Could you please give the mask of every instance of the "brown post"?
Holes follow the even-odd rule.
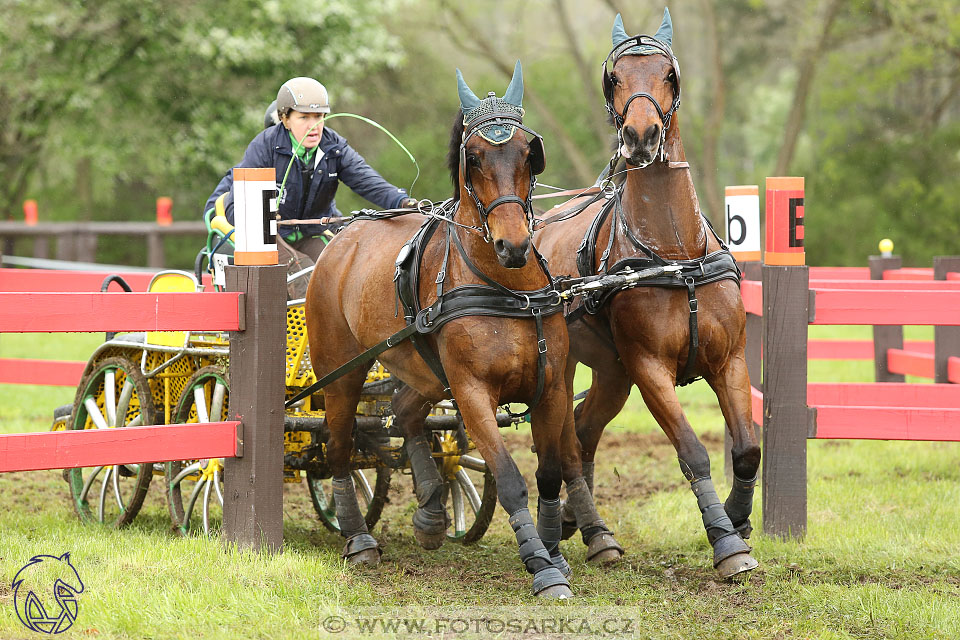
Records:
[[[164,240],[162,234],[158,231],[152,231],[147,234],[148,254],[148,267],[160,269],[164,268],[165,263],[164,246]]]
[[[934,326],[935,369],[935,383],[948,383],[948,358],[953,357],[960,357],[960,326]],[[960,257],[956,256],[946,257],[934,257],[933,267],[935,280],[946,280],[947,272],[960,272]]]
[[[888,369],[887,350],[892,348],[903,349],[903,326],[888,326],[873,326],[873,335],[875,371],[875,382],[905,382],[905,375],[890,373]],[[871,280],[883,280],[883,271],[902,268],[902,260],[901,256],[872,256],[868,257]]]
[[[781,537],[801,538],[805,534],[807,515],[807,475],[806,444],[811,418],[806,402],[807,378],[807,330],[810,317],[809,269],[805,264],[803,245],[804,187],[802,178],[768,178],[766,194],[766,251],[762,271],[763,293],[763,433],[762,472],[763,529],[765,533]]]
[[[286,298],[286,268],[281,266],[233,267],[226,268],[227,290],[244,292],[245,330],[230,335],[230,381],[229,416],[242,421],[242,457],[225,459],[225,471],[223,539],[245,548],[274,551],[279,550],[283,539],[283,444]]]
[[[34,237],[33,242],[33,257],[36,258],[43,259],[48,258],[48,236],[39,235]]]

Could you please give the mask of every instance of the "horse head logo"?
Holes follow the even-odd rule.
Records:
[[[65,553],[61,556],[39,555],[34,557],[18,571],[12,583],[16,611],[19,619],[26,627],[34,631],[47,634],[56,634],[61,633],[71,627],[76,619],[78,611],[78,595],[83,592],[84,586],[76,570],[71,563],[69,553]]]

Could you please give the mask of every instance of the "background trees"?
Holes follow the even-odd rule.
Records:
[[[663,3],[590,0],[491,1],[472,5],[445,0],[290,0],[215,2],[106,0],[96,3],[58,0],[0,1],[0,217],[17,217],[24,197],[38,198],[43,219],[151,219],[156,196],[172,195],[177,219],[195,217],[221,174],[240,157],[280,83],[295,75],[315,75],[330,88],[334,110],[365,114],[386,126],[412,150],[421,168],[413,194],[440,200],[451,191],[443,160],[456,105],[453,70],[459,66],[476,90],[503,91],[516,58],[524,62],[526,121],[546,137],[548,164],[542,182],[570,188],[591,183],[609,156],[612,132],[604,114],[599,74],[615,12],[622,11],[628,33],[651,32],[658,26]],[[683,96],[680,119],[703,210],[718,222],[724,184],[762,184],[766,175],[806,175],[808,204],[807,251],[810,264],[861,264],[882,237],[892,237],[909,264],[927,264],[933,254],[957,254],[960,153],[960,19],[947,0],[807,0],[680,0],[670,5],[675,27],[674,48],[682,66]],[[408,187],[417,173],[407,158],[382,132],[345,117],[330,122],[391,181]],[[104,245],[102,260],[138,262],[143,258]],[[343,189],[337,203],[346,211],[365,205]],[[185,260],[196,248],[183,248]]]

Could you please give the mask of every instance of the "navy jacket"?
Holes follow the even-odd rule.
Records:
[[[287,178],[282,201],[278,204],[280,219],[312,219],[327,216],[340,216],[333,198],[341,181],[359,195],[381,208],[397,208],[407,195],[406,191],[391,184],[365,162],[363,157],[352,148],[342,136],[325,125],[319,146],[325,155],[316,163],[307,198],[303,199],[303,178],[301,174],[303,166],[299,160],[294,160]],[[293,154],[293,147],[287,131],[281,123],[264,130],[253,139],[237,167],[254,168],[275,167],[278,190]],[[228,220],[233,224],[233,182],[232,171],[228,171],[206,203],[204,212],[214,207],[218,197],[228,191],[224,203]],[[319,236],[329,226],[315,225],[278,226],[278,231],[284,238],[298,230],[305,236]]]

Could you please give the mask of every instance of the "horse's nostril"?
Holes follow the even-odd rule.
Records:
[[[502,253],[504,250],[505,245],[504,240],[500,239],[496,240],[495,239],[494,245],[495,251],[498,253]]]
[[[639,137],[634,126],[628,125],[623,127],[622,132],[624,144],[625,143],[630,146],[635,146],[639,141]]]
[[[645,146],[652,146],[659,142],[660,127],[656,124],[653,124],[647,128],[645,132],[643,141]]]

